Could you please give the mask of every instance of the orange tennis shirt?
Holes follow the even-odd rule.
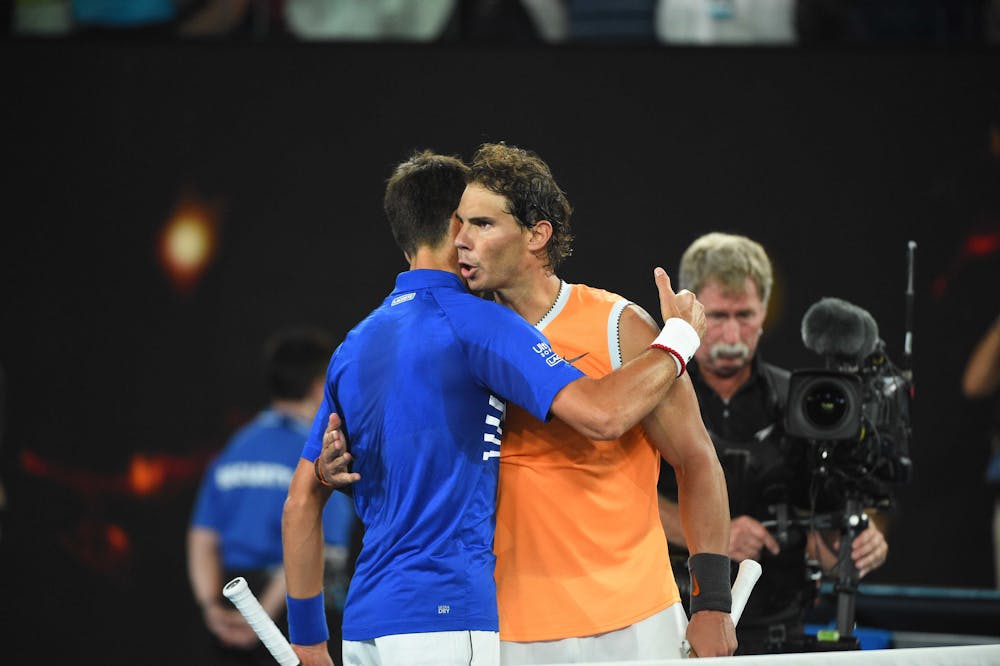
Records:
[[[623,628],[654,614],[680,600],[669,563],[666,539],[659,518],[656,491],[661,456],[638,425],[616,441],[589,441],[559,419],[544,424],[514,405],[508,405],[501,448],[495,551],[501,641],[528,642],[587,636]],[[582,285],[563,284],[553,309],[538,325],[556,352],[591,377],[601,377],[621,365],[618,331],[620,314],[628,302],[614,294]]]

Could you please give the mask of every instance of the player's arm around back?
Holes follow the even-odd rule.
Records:
[[[552,412],[583,435],[594,440],[615,440],[638,423],[665,397],[679,375],[680,363],[671,352],[653,348],[645,349],[617,370],[599,379],[584,377],[569,384],[558,393],[552,403]],[[703,307],[689,291],[674,294],[665,271],[658,268],[654,274],[664,321],[679,319],[687,323],[697,339],[705,333],[705,320]],[[679,339],[674,342],[668,339],[669,348],[683,347]],[[684,349],[685,363],[690,356]]]

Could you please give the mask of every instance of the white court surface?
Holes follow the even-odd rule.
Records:
[[[974,645],[968,646],[875,650],[840,652],[829,652],[727,657],[696,660],[708,666],[789,666],[793,665],[815,666],[896,666],[1000,666],[1000,645]],[[607,662],[593,663],[588,666],[676,666],[680,660],[655,660],[636,662]]]

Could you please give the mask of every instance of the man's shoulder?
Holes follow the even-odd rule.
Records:
[[[575,328],[588,325],[592,322],[605,329],[608,323],[608,318],[614,316],[616,321],[620,320],[624,311],[628,310],[627,306],[633,304],[629,300],[616,293],[584,284],[567,284],[570,288],[567,296],[559,300],[553,307],[554,312],[550,313],[547,318]],[[550,329],[545,328],[546,333]]]
[[[454,308],[468,309],[476,311],[488,311],[495,308],[501,310],[508,310],[490,298],[482,297],[470,292],[451,289],[443,289],[441,290],[431,290],[433,298],[445,307]]]
[[[261,436],[262,431],[272,426],[273,413],[266,410],[262,410],[238,427],[238,428],[230,437],[224,449],[225,452],[237,450],[248,442],[256,439]]]
[[[267,457],[278,454],[290,444],[300,445],[304,437],[302,432],[294,428],[287,417],[266,409],[232,435],[223,452],[223,457],[239,457],[251,454]]]
[[[428,317],[428,309],[444,313],[448,321],[457,316],[475,317],[484,301],[468,292],[452,288],[436,288],[432,286],[393,291],[375,308],[349,330],[335,352],[333,366],[339,366],[347,363],[376,339],[381,339],[383,328],[409,327],[412,331],[427,332],[432,327],[433,319]]]
[[[471,293],[452,291],[443,291],[435,296],[444,313],[452,323],[464,329],[468,327],[490,330],[499,327],[514,326],[520,328],[531,328],[530,324],[514,311],[491,300],[477,296]]]
[[[573,288],[575,295],[586,303],[594,304],[601,303],[613,304],[622,301],[630,301],[621,295],[611,291],[581,283],[569,285]]]

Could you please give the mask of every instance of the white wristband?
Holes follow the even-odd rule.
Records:
[[[678,377],[682,374],[686,365],[693,356],[700,344],[700,339],[695,329],[685,320],[675,317],[667,320],[663,328],[651,345],[670,349],[678,353],[683,358],[684,364],[678,364]]]

